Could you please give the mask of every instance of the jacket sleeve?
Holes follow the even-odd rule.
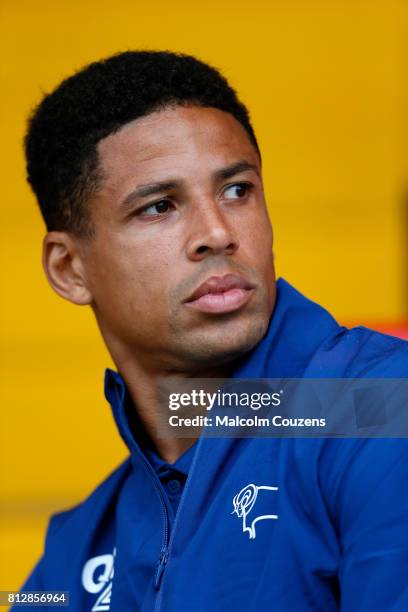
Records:
[[[339,575],[341,598],[341,610],[345,612],[369,612],[376,610],[391,612],[406,612],[408,608],[408,439],[373,439],[354,441],[354,451],[350,453],[347,467],[343,473],[334,502],[341,544],[341,558]]]

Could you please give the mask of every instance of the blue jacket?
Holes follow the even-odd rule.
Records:
[[[201,435],[192,458],[185,487],[175,518],[164,493],[160,480],[132,435],[122,400],[126,389],[119,374],[107,370],[106,391],[119,430],[130,451],[130,457],[79,506],[50,518],[44,554],[23,589],[61,590],[70,591],[70,611],[212,612],[317,611],[399,612],[408,611],[408,439],[307,439],[207,438]],[[361,327],[349,330],[339,326],[324,309],[305,298],[282,279],[278,281],[278,301],[266,336],[238,366],[233,377],[248,378],[301,377],[408,377],[408,343]],[[256,514],[243,516],[239,508],[239,495],[256,497]],[[142,600],[137,584],[144,583]],[[258,520],[267,511],[267,520]]]

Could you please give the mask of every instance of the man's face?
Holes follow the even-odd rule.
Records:
[[[92,295],[92,304],[101,330],[114,359],[132,356],[151,369],[188,370],[212,367],[229,361],[254,347],[265,333],[275,302],[275,283],[272,248],[272,232],[264,199],[259,156],[243,127],[232,115],[213,108],[179,107],[168,108],[131,122],[99,143],[98,150],[102,178],[100,190],[88,202],[96,237],[83,243],[81,248],[88,286]]]

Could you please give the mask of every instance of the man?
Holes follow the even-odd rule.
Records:
[[[191,57],[161,52],[127,52],[91,65],[65,81],[39,105],[31,120],[26,141],[28,179],[37,197],[49,232],[44,239],[43,265],[53,290],[75,304],[90,304],[118,372],[106,371],[105,392],[131,456],[79,506],[51,518],[43,557],[23,589],[70,591],[70,610],[215,611],[230,609],[250,611],[408,610],[407,444],[405,440],[256,439],[160,438],[156,429],[158,381],[171,377],[290,378],[408,377],[408,343],[361,328],[350,330],[340,327],[324,309],[309,301],[282,279],[275,283],[271,229],[263,192],[260,153],[247,111],[220,73]],[[272,514],[251,519],[248,510],[257,495],[270,495]]]

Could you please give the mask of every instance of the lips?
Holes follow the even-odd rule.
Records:
[[[230,273],[222,276],[212,276],[199,286],[185,302],[187,306],[192,307],[203,312],[218,314],[230,312],[237,310],[246,304],[250,298],[255,287],[240,275]]]

